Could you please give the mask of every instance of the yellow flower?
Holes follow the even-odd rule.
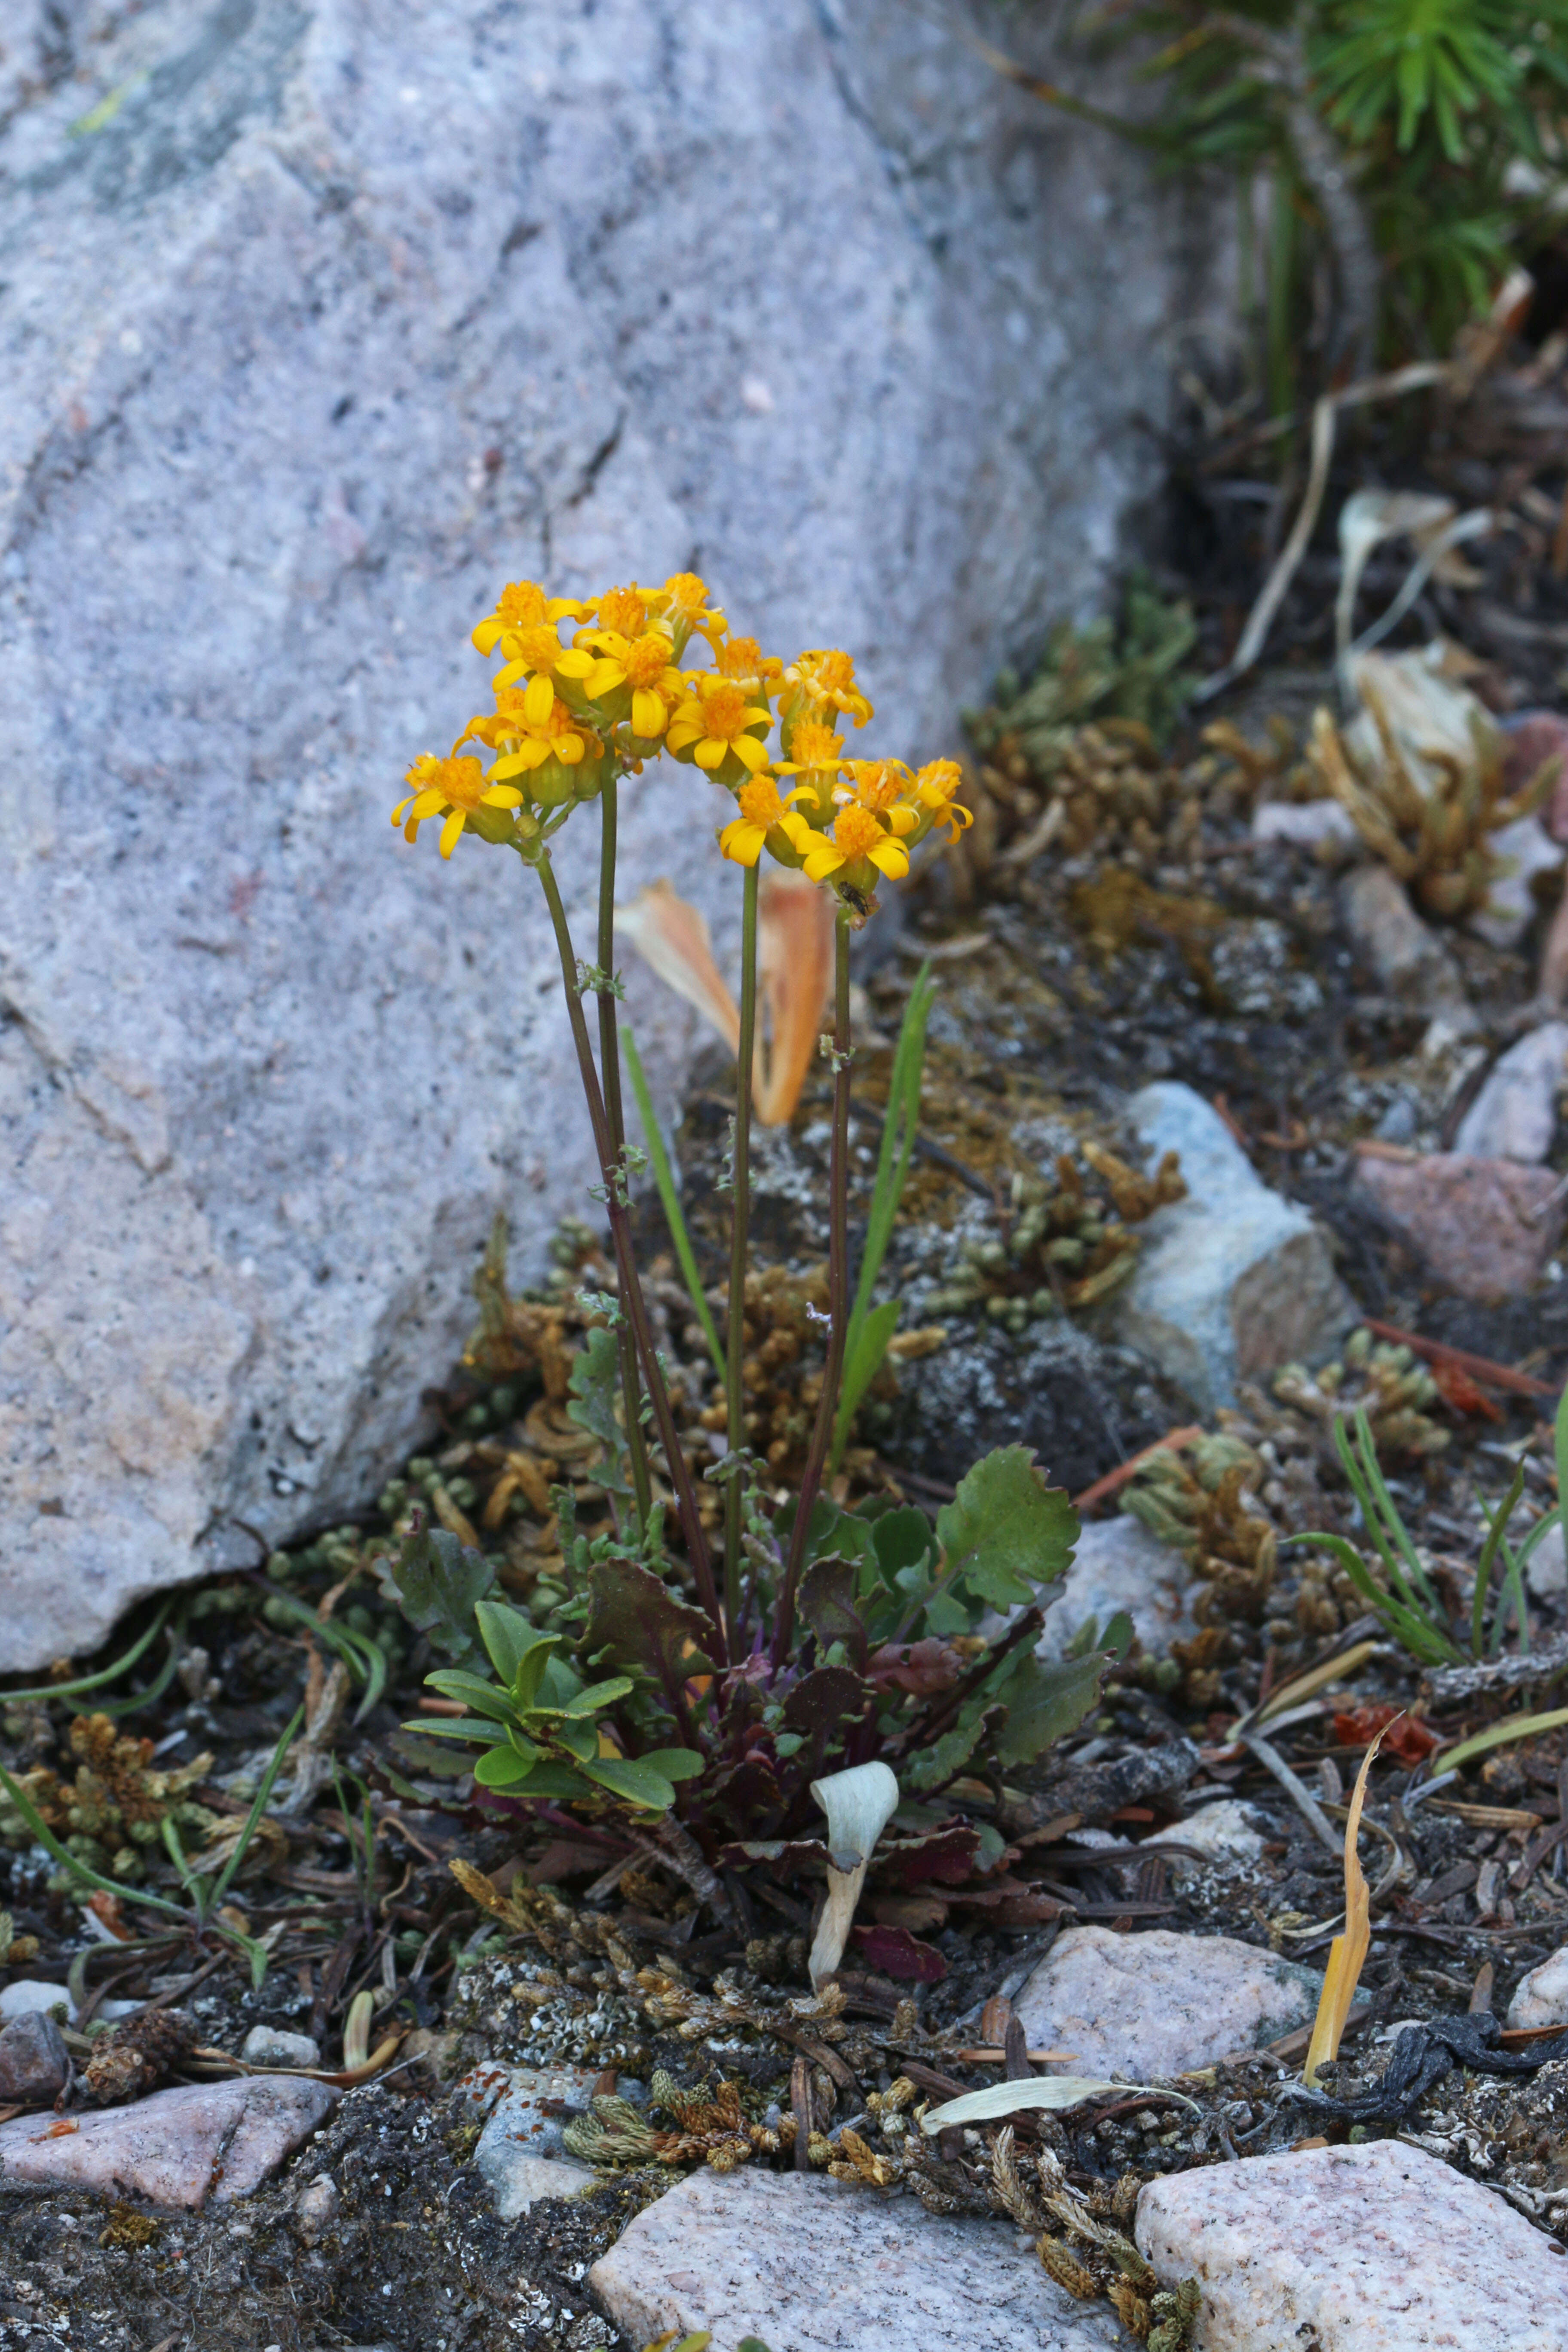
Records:
[[[443,759],[428,752],[418,757],[405,780],[416,789],[392,814],[393,825],[404,824],[405,838],[416,843],[420,824],[428,817],[447,812],[439,844],[441,856],[449,858],[467,823],[481,807],[515,808],[521,805],[523,794],[514,787],[487,782],[481,762],[476,758],[453,756]]]
[[[771,724],[772,714],[765,705],[750,704],[742,688],[735,682],[716,677],[698,676],[689,681],[696,689],[695,696],[677,709],[666,738],[668,749],[676,754],[690,748],[697,764],[707,772],[719,771],[731,752],[753,774],[767,765],[767,751],[750,729]]]
[[[781,772],[794,773],[822,770],[837,771],[842,767],[843,739],[835,733],[829,725],[809,719],[798,720],[791,732],[789,740],[790,761],[780,763]]]
[[[892,879],[908,874],[908,854],[901,841],[885,829],[878,815],[856,803],[837,810],[831,835],[812,831],[804,819],[792,811],[784,826],[791,841],[803,856],[805,874],[815,882],[836,877],[852,885],[862,884],[874,887],[873,877],[853,871],[868,866]]]
[[[670,575],[654,604],[654,610],[669,613],[671,619],[702,634],[712,642],[725,634],[728,626],[724,614],[707,609],[709,591],[706,583],[696,574],[688,572]]]
[[[601,628],[626,638],[637,638],[646,630],[648,615],[648,603],[644,592],[634,586],[611,588],[596,600],[597,618]]]
[[[914,781],[902,762],[888,760],[877,761],[860,761],[847,762],[847,785],[841,785],[834,796],[841,803],[853,803],[875,814],[884,817],[894,835],[903,836],[914,832],[921,822],[919,810],[910,804],[910,796],[916,788]]]
[[[740,815],[723,827],[718,837],[722,855],[728,859],[748,866],[756,865],[769,831],[780,827],[788,831],[789,813],[771,777],[760,776],[744,784],[737,795]]]
[[[714,647],[715,668],[720,676],[745,686],[750,692],[777,692],[783,680],[783,664],[776,656],[763,656],[754,637],[722,638]]]
[[[963,783],[963,772],[956,761],[947,760],[932,762],[920,770],[913,780],[915,798],[931,813],[928,822],[934,830],[946,824],[950,843],[973,822],[972,813],[952,798]]]
[[[826,649],[804,652],[784,672],[785,684],[795,688],[806,700],[818,707],[852,717],[857,726],[866,723],[873,714],[872,706],[856,686],[852,658],[841,650]]]
[[[534,582],[511,583],[502,590],[494,612],[475,627],[471,640],[481,654],[489,654],[499,641],[507,658],[517,658],[515,642],[521,632],[546,623],[554,624],[563,617],[582,618],[585,608],[575,599],[547,600],[542,589]]]
[[[632,640],[606,628],[588,635],[585,642],[597,649],[597,658],[592,661],[584,683],[588,698],[599,702],[628,684],[632,689],[629,707],[633,732],[640,738],[652,739],[665,733],[670,708],[679,701],[683,689],[679,672],[671,665],[671,641],[657,629]]]
[[[472,719],[463,739],[478,740],[501,752],[489,772],[498,782],[521,774],[530,777],[529,798],[542,806],[558,806],[575,796],[589,796],[597,789],[598,769],[604,748],[600,739],[553,694],[547,680],[533,679],[523,692],[508,687],[496,689],[496,711]]]
[[[554,676],[580,683],[593,669],[593,656],[576,647],[563,647],[554,625],[542,621],[507,634],[506,645],[510,657],[492,680],[497,688],[510,687],[521,677],[531,674],[536,680],[549,680]]]

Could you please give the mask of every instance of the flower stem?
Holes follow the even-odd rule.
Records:
[[[624,1197],[625,1171],[612,1150],[606,1113],[577,984],[576,960],[566,916],[548,850],[534,861],[556,939],[571,1027],[604,1182],[606,1213],[616,1252],[623,1308],[630,1321],[659,1440],[664,1449],[700,1601],[713,1624],[721,1664],[727,1661],[720,1604],[691,1479],[681,1448],[637,1270]]]
[[[596,959],[603,978],[598,995],[600,1064],[609,1137],[616,1162],[620,1165],[626,1139],[616,1001],[608,984],[614,967],[614,908],[618,803],[616,779],[611,774],[601,790],[601,848]],[[651,1509],[652,1489],[646,1436],[642,1423],[636,1344],[629,1321],[624,1315],[616,1336],[627,1446],[640,1529],[647,1529]]]
[[[743,869],[742,972],[731,1200],[731,1235],[726,1353],[726,1430],[729,1447],[735,1454],[746,1443],[742,1371],[749,1208],[749,1148],[756,1018],[759,860]],[[724,1602],[732,1655],[742,1654],[739,1631],[743,1481],[738,1459],[725,1491]]]
[[[771,1657],[776,1672],[788,1654],[797,1591],[812,1514],[820,1486],[834,1423],[850,1309],[847,1237],[847,1170],[852,1049],[849,1000],[849,910],[840,907],[836,923],[835,961],[834,1103],[830,1180],[829,1271],[831,1328],[820,1396],[798,1498],[784,1580],[773,1631]]]

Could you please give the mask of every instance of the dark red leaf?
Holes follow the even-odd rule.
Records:
[[[948,1973],[948,1962],[935,1948],[916,1938],[906,1928],[879,1926],[854,1927],[851,1937],[858,1950],[869,1966],[900,1981],[937,1983]]]

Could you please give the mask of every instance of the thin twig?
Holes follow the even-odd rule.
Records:
[[[1284,1788],[1319,1838],[1336,1861],[1342,1859],[1344,1841],[1335,1831],[1315,1798],[1272,1744],[1253,1730],[1241,1733],[1242,1742]]]

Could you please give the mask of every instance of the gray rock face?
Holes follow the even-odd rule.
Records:
[[[505,2219],[516,2218],[542,2198],[573,2196],[595,2184],[593,2168],[575,2161],[564,2152],[563,2137],[566,2122],[587,2108],[597,2076],[593,2071],[573,2068],[547,2070],[510,2067],[474,2152],[474,2164],[489,2187],[498,2212]]]
[[[957,705],[1071,597],[1089,603],[1156,464],[1143,416],[1164,400],[1167,322],[1202,309],[1202,287],[1173,249],[1180,212],[1129,152],[1013,91],[953,36],[893,0],[787,0],[704,11],[679,0],[531,0],[499,16],[469,0],[16,1],[0,64],[0,1670],[33,1667],[95,1641],[134,1594],[344,1516],[415,1437],[422,1387],[445,1376],[471,1319],[466,1283],[496,1206],[510,1212],[525,1265],[589,1175],[545,928],[513,865],[464,843],[451,870],[396,842],[386,815],[410,757],[446,743],[484,697],[468,632],[506,579],[538,575],[563,593],[694,563],[764,641],[851,646],[899,750],[943,749]],[[665,870],[724,924],[734,893],[708,845],[711,794],[679,770],[626,795],[626,885]],[[632,1012],[666,1084],[689,1019],[633,983]],[[592,869],[591,819],[563,846],[563,887],[581,927]]]
[[[21,2016],[0,2030],[0,2104],[36,2104],[53,2099],[64,2087],[69,2076],[69,2057],[59,2026],[48,2013],[34,2011]]]
[[[20,2116],[0,2126],[0,2180],[21,2186],[82,2189],[106,2197],[142,2199],[155,2205],[198,2210],[208,2201],[222,2205],[252,2193],[329,2115],[338,2095],[325,2084],[300,2079],[233,2078],[160,2091],[130,2105],[70,2118],[76,2128],[55,2137],[40,2135],[37,2117]]]
[[[1074,2051],[1077,2072],[1160,2081],[1268,2042],[1310,2021],[1316,2011],[1321,1975],[1235,1939],[1157,1929],[1130,1936],[1090,1924],[1065,1930],[1018,1994],[1014,2008],[1033,2044]]]
[[[1129,1516],[1082,1524],[1072,1559],[1049,1607],[1037,1654],[1043,1657],[1059,1657],[1089,1616],[1095,1619],[1100,1633],[1117,1612],[1126,1610],[1144,1647],[1164,1651],[1172,1639],[1190,1636],[1196,1629],[1186,1601],[1193,1579],[1181,1555]]]
[[[1195,2275],[1202,2290],[1196,2344],[1222,2352],[1279,2352],[1282,2347],[1313,2345],[1325,2352],[1559,2352],[1568,2338],[1568,2263],[1555,2257],[1555,2242],[1492,2189],[1421,2149],[1387,2140],[1365,2145],[1310,2149],[1206,2168],[1148,2183],[1139,2197],[1135,2231],[1138,2247],[1167,2284]]]
[[[1553,1020],[1528,1033],[1499,1057],[1455,1132],[1454,1149],[1457,1153],[1538,1164],[1547,1158],[1555,1132],[1559,1097],[1568,1073],[1568,1023]]]
[[[1323,1360],[1356,1318],[1354,1305],[1335,1274],[1326,1241],[1307,1213],[1265,1186],[1219,1117],[1191,1087],[1163,1080],[1140,1090],[1128,1108],[1152,1167],[1168,1150],[1177,1150],[1191,1197],[1157,1212],[1145,1226],[1142,1255],[1115,1312],[1119,1337],[1145,1354],[1184,1390],[1201,1412],[1235,1402],[1237,1381],[1261,1379],[1289,1360]]]
[[[752,2335],[789,2352],[835,2352],[875,2345],[880,2352],[931,2352],[938,2346],[963,2346],[966,2352],[1110,2352],[1128,2341],[1107,2305],[1078,2302],[1052,2280],[1010,2227],[985,2220],[934,2218],[910,2195],[893,2200],[825,2179],[743,2169],[722,2176],[699,2169],[638,2214],[588,2276],[597,2300],[631,2344],[706,2329],[725,2352]]]

